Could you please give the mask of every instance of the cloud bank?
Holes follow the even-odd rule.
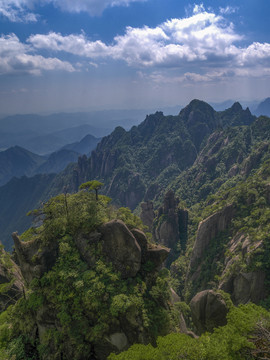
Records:
[[[111,43],[106,43],[101,40],[91,41],[84,33],[65,35],[53,32],[46,34],[32,34],[25,43],[21,43],[16,35],[2,36],[0,46],[0,66],[1,73],[16,71],[20,69],[32,73],[39,73],[43,70],[59,69],[71,72],[78,66],[61,59],[71,58],[77,62],[82,60],[97,66],[105,60],[123,62],[139,71],[152,72],[152,79],[163,81],[174,71],[174,80],[181,81],[213,81],[235,76],[264,76],[270,72],[270,43],[253,42],[247,46],[242,46],[243,35],[237,33],[233,24],[227,21],[224,14],[234,10],[227,8],[218,14],[204,9],[203,5],[195,5],[192,16],[184,18],[176,18],[168,20],[153,28],[146,26],[139,28],[127,27],[124,34],[115,36]],[[128,4],[133,0],[108,0],[100,2],[104,5],[110,6]],[[81,0],[77,2],[64,0],[57,5],[82,8],[80,4],[87,4]],[[47,52],[55,56],[46,58],[37,53],[42,52],[43,56]],[[83,71],[83,66],[79,66],[80,71]],[[96,3],[94,0],[87,5]],[[175,78],[175,71],[179,75]],[[16,0],[20,3],[24,0]]]
[[[40,75],[42,71],[47,70],[61,70],[71,72],[75,71],[74,67],[69,63],[65,61],[62,61],[57,58],[52,58],[50,57],[46,58],[40,55],[30,53],[32,52],[31,47],[25,44],[21,43],[17,36],[14,34],[10,34],[12,35],[4,36],[4,35],[0,37],[0,74],[25,73],[36,75]]]
[[[127,27],[124,34],[116,36],[111,44],[106,44],[100,40],[94,41],[89,40],[85,34],[63,36],[59,33],[52,32],[48,34],[37,34],[29,37],[28,41],[35,49],[69,53],[78,56],[97,60],[105,58],[124,61],[129,66],[137,68],[176,68],[181,69],[185,67],[199,66],[203,69],[212,67],[232,69],[259,66],[270,67],[270,44],[255,42],[246,47],[239,46],[244,37],[236,33],[233,24],[226,21],[224,17],[204,10],[202,6],[195,6],[193,15],[189,17],[180,19],[170,19],[154,28],[146,27],[139,28]]]

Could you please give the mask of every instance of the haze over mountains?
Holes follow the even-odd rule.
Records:
[[[0,188],[0,194],[5,197],[0,213],[6,219],[4,223],[9,224],[8,228],[0,227],[3,243],[10,244],[10,232],[15,228],[20,231],[30,225],[30,219],[25,218],[25,213],[31,210],[27,205],[26,199],[31,195],[26,191],[22,193],[20,204],[17,204],[14,188],[21,188],[20,182],[35,184],[36,197],[41,202],[62,191],[64,186],[68,186],[70,191],[76,191],[81,183],[89,179],[98,179],[105,183],[103,192],[113,198],[114,202],[135,209],[142,200],[159,199],[166,187],[193,165],[196,160],[200,158],[207,137],[220,128],[249,126],[255,121],[255,117],[248,110],[243,110],[240,104],[236,103],[230,108],[224,111],[217,112],[209,105],[202,101],[194,100],[176,116],[166,116],[161,112],[150,115],[138,126],[134,126],[128,131],[121,127],[117,127],[111,134],[103,138],[89,159],[85,157],[81,158],[74,165],[70,165],[64,170],[67,164],[76,160],[79,154],[90,154],[89,141],[93,150],[100,140],[88,135],[78,143],[66,145],[61,150],[45,158],[30,153],[17,147],[0,153],[3,163],[6,161],[8,171],[2,171],[1,183],[4,184],[10,177],[23,175],[32,176],[39,173],[47,173],[63,171],[58,175],[51,176],[48,183],[48,178],[40,176],[22,180],[18,179]],[[17,226],[13,222],[12,209],[16,205],[18,214],[16,218],[21,225]],[[18,160],[20,155],[25,161],[25,166],[17,166],[17,161],[23,164],[22,160]],[[32,207],[38,207],[38,202],[31,201]],[[9,212],[4,208],[7,203],[9,204]],[[70,130],[63,130],[63,134],[69,134]],[[35,121],[30,118],[28,127]],[[14,152],[18,152],[18,159],[13,156]],[[11,129],[5,120],[6,129]],[[59,124],[54,124],[55,128],[60,126],[62,119]],[[48,124],[44,124],[44,128],[48,129]],[[46,184],[42,184],[42,179],[46,180]],[[70,121],[74,121],[73,115]],[[13,122],[19,120],[13,118]],[[79,129],[85,129],[84,125]],[[246,157],[248,153],[241,155]]]
[[[197,343],[207,335],[207,343],[203,343],[205,360],[219,358],[216,351],[223,345],[224,360],[233,358],[232,339],[252,339],[239,324],[246,316],[254,322],[249,331],[256,339],[256,349],[270,345],[269,339],[264,332],[256,333],[256,327],[267,312],[254,304],[269,308],[270,254],[269,234],[270,228],[270,117],[256,116],[236,102],[227,110],[217,111],[206,102],[194,99],[176,115],[165,115],[161,110],[146,116],[144,121],[128,130],[118,126],[108,135],[99,140],[88,134],[79,142],[70,144],[48,156],[37,155],[17,146],[0,153],[0,160],[9,167],[2,167],[2,181],[6,181],[12,172],[25,172],[28,176],[14,177],[0,188],[0,237],[7,250],[11,250],[14,241],[15,252],[9,254],[0,248],[0,264],[2,288],[0,307],[5,310],[11,300],[18,309],[22,301],[28,305],[20,309],[24,316],[19,322],[30,324],[31,332],[21,326],[18,334],[27,332],[30,343],[47,345],[45,358],[53,359],[57,348],[68,358],[87,359],[91,350],[91,358],[98,360],[119,359],[141,359],[141,349],[147,360],[152,360],[151,350],[165,352],[161,341],[170,343],[164,359],[171,360],[171,336],[177,346],[176,355],[185,358],[187,351],[202,353]],[[39,349],[35,344],[31,347],[23,345],[25,354],[39,354]],[[77,161],[69,164],[56,175],[49,172],[58,171],[72,154]],[[10,328],[14,321],[14,315],[1,323],[2,328]],[[54,340],[57,330],[62,337],[63,349]],[[244,346],[243,351],[252,358],[254,348]],[[94,146],[90,156],[77,154],[74,150],[89,153],[89,144]],[[156,347],[155,339],[158,335],[162,337]],[[8,343],[16,341],[17,331]],[[126,345],[119,347],[118,338]],[[183,348],[191,340],[194,345]],[[134,343],[149,345],[138,345],[127,350]],[[22,339],[22,344],[29,344],[29,340]],[[26,212],[37,208],[27,216]],[[221,340],[215,338],[218,333]]]

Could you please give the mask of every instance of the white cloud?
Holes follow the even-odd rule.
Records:
[[[38,75],[44,70],[62,70],[70,72],[75,71],[74,67],[69,63],[65,61],[62,61],[56,58],[46,58],[40,55],[31,54],[31,46],[21,43],[17,36],[14,34],[6,36],[0,36],[0,74],[21,73],[28,73]]]
[[[43,1],[52,2],[57,7],[61,8],[64,11],[75,13],[86,12],[92,15],[100,15],[105,9],[109,7],[120,6],[127,6],[134,2],[143,2],[148,0],[45,0]]]
[[[31,5],[32,5],[32,1],[26,0],[1,0],[0,3],[0,15],[6,17],[9,21],[14,22],[26,22],[24,23],[33,22],[37,22],[38,20],[38,15],[30,11]]]
[[[220,13],[223,14],[231,14],[236,12],[240,9],[238,7],[226,6],[225,8],[221,7],[219,9]]]
[[[235,50],[234,43],[242,39],[242,37],[235,33],[232,24],[226,24],[223,18],[212,13],[207,13],[200,7],[195,14],[188,18],[178,19],[172,19],[165,22],[154,28],[150,28],[146,26],[139,28],[127,27],[125,34],[116,36],[112,44],[106,44],[100,40],[94,42],[87,39],[86,34],[63,36],[57,33],[50,33],[46,35],[33,35],[28,40],[35,48],[66,52],[95,59],[101,57],[109,57],[115,59],[124,60],[129,66],[145,67],[156,66],[181,67],[184,62],[205,61],[212,57],[216,57],[225,58],[234,55]]]
[[[0,14],[8,19],[13,22],[37,22],[39,15],[32,11],[35,7],[36,3],[40,5],[52,4],[63,11],[74,13],[87,12],[92,16],[101,15],[104,10],[109,7],[122,6],[128,6],[134,2],[144,2],[149,0],[40,0],[42,1],[34,0],[0,0]]]
[[[139,28],[127,27],[124,34],[116,36],[111,43],[106,43],[101,40],[91,41],[85,33],[64,35],[60,33],[36,34],[29,37],[26,44],[22,44],[15,38],[9,38],[9,51],[14,48],[16,56],[21,65],[25,64],[30,68],[55,69],[62,68],[68,71],[75,70],[71,65],[56,58],[46,58],[33,54],[33,51],[47,50],[50,54],[60,52],[62,57],[65,53],[74,55],[88,60],[82,62],[96,68],[104,59],[119,60],[139,70],[146,69],[153,74],[152,81],[165,81],[165,77],[157,73],[157,69],[164,72],[173,71],[178,72],[177,81],[190,81],[207,82],[227,79],[233,75],[240,76],[249,72],[253,76],[258,76],[262,73],[267,74],[270,67],[270,44],[256,42],[244,47],[239,46],[244,37],[236,32],[233,24],[227,21],[224,16],[205,9],[202,4],[194,7],[193,13],[190,17],[170,19],[153,28],[146,26]],[[110,6],[128,4],[129,0],[107,1]],[[69,3],[80,7],[81,1],[73,1]],[[83,70],[83,64],[73,66]],[[224,14],[233,10],[225,7]],[[18,58],[18,52],[27,55]],[[62,4],[69,4],[66,0]]]
[[[257,65],[260,63],[270,66],[270,44],[268,43],[264,43],[254,42],[249,46],[245,49],[242,49],[242,51],[239,51],[238,60],[240,66],[246,66]]]

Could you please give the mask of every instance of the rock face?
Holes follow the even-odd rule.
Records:
[[[166,194],[164,198],[163,206],[160,207],[158,211],[158,217],[156,221],[157,225],[154,229],[154,238],[158,243],[169,247],[170,248],[174,248],[179,241],[179,229],[177,208],[179,200],[175,198],[173,191],[169,190]]]
[[[145,225],[148,227],[149,231],[152,231],[153,223],[155,216],[155,214],[152,201],[149,201],[141,203],[141,214],[140,216],[143,223]]]
[[[6,253],[3,249],[0,249],[0,285],[1,289],[0,296],[0,312],[4,311],[8,306],[15,303],[19,298],[23,296],[23,279],[19,268],[10,257],[10,255]]]
[[[173,190],[169,190],[165,195],[163,203],[163,206],[160,207],[158,211],[158,215],[154,222],[153,233],[153,237],[157,243],[164,245],[171,249],[170,255],[167,261],[167,265],[174,261],[179,253],[179,244],[182,250],[184,250],[186,245],[187,237],[188,214],[187,210],[182,209],[178,209],[179,199],[175,197]]]
[[[233,217],[234,213],[234,209],[233,205],[229,205],[220,211],[210,216],[206,219],[200,222],[198,229],[195,243],[193,249],[190,262],[190,267],[193,268],[198,264],[212,239],[216,237],[219,232],[226,230],[229,226]]]
[[[246,272],[242,270],[241,263],[249,264],[254,252],[259,251],[263,246],[263,241],[253,242],[250,237],[242,233],[237,233],[230,241],[228,250],[224,263],[225,266],[221,276],[221,280],[218,288],[230,294],[232,300],[235,305],[242,303],[244,304],[250,301],[257,304],[267,296],[266,291],[265,280],[266,274],[262,271]]]
[[[227,325],[226,316],[228,312],[228,309],[222,295],[218,293],[211,290],[206,290],[201,292],[200,292],[193,297],[190,303],[191,313],[194,324],[197,330],[197,334],[200,335],[206,331],[212,332],[215,327]]]
[[[16,254],[18,259],[20,269],[23,276],[27,283],[29,283],[35,278],[40,278],[47,272],[52,268],[56,261],[58,254],[58,241],[52,241],[48,244],[43,244],[40,238],[38,238],[28,242],[22,242],[19,238],[17,233],[13,233],[12,235],[15,247]]]
[[[120,271],[123,278],[135,277],[141,266],[141,249],[137,242],[135,238],[123,222],[119,220],[114,220],[103,225],[99,230],[102,236],[100,241],[102,245],[102,251],[104,254],[113,265],[117,271]]]

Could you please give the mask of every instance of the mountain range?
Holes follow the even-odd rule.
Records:
[[[138,126],[134,126],[128,131],[119,126],[109,135],[104,137],[100,142],[89,158],[85,156],[79,158],[78,162],[69,166],[57,175],[51,177],[51,183],[43,187],[38,177],[29,180],[25,177],[24,182],[33,181],[39,188],[40,202],[63,191],[63,187],[67,185],[70,192],[76,191],[81,183],[90,179],[97,179],[104,182],[103,193],[111,197],[115,204],[127,206],[133,209],[137,208],[141,201],[152,200],[159,204],[168,187],[175,187],[179,177],[184,180],[178,188],[178,192],[183,188],[183,198],[187,200],[190,192],[189,182],[193,180],[193,165],[202,166],[204,174],[199,182],[195,178],[194,189],[201,188],[193,192],[192,197],[200,198],[200,193],[206,195],[218,188],[233,172],[233,168],[240,160],[242,164],[253,151],[255,137],[250,135],[256,123],[256,117],[252,115],[248,109],[244,110],[240,104],[236,102],[231,108],[217,113],[210,105],[202,101],[194,100],[180,112],[177,116],[166,116],[161,112],[146,116],[145,120]],[[26,191],[20,204],[16,204],[16,198],[9,192],[11,198],[6,198],[0,213],[10,217],[10,226],[21,232],[30,225],[30,219],[26,220],[24,226],[17,226],[13,221],[12,210],[13,206],[22,211],[17,218],[18,223],[23,224],[26,212],[30,210],[26,205],[29,195]],[[3,243],[11,245],[9,229],[0,227]],[[214,139],[212,157],[203,155],[208,148],[210,139]],[[0,187],[0,194],[5,193],[10,184]],[[219,156],[222,141],[229,142]],[[210,178],[212,174],[213,187],[203,180]],[[237,143],[247,142],[243,149]],[[234,151],[240,152],[239,156],[235,156]],[[6,202],[10,211],[6,211]]]
[[[4,310],[0,317],[0,347],[7,359],[16,354],[39,359],[70,358],[103,360],[179,359],[261,359],[269,350],[270,266],[270,118],[266,116],[255,116],[237,102],[224,111],[215,111],[209,104],[195,99],[176,115],[166,116],[160,111],[147,116],[142,123],[127,130],[119,126],[110,134],[102,138],[89,157],[82,155],[58,174],[40,174],[30,177],[13,178],[1,188],[0,232],[7,249],[11,249],[10,233],[15,230],[25,233],[12,232],[15,251],[9,255],[0,247],[0,311]],[[28,167],[40,161],[40,156],[26,153]],[[48,169],[53,167],[56,154],[52,154]],[[24,214],[31,209],[30,217],[26,218]],[[23,154],[22,149],[14,149]]]

